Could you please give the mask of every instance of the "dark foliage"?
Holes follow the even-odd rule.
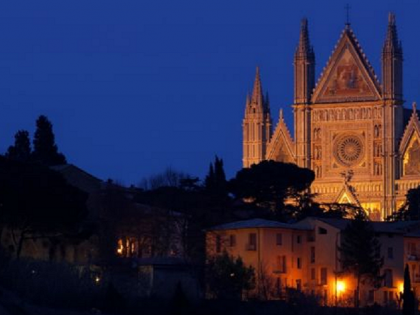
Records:
[[[380,278],[380,271],[383,265],[384,261],[381,255],[381,246],[378,239],[376,237],[372,225],[367,219],[363,211],[359,211],[355,216],[355,218],[349,222],[342,234],[341,246],[338,247],[341,255],[340,263],[341,262],[343,272],[352,273],[357,280],[355,306],[359,307],[360,283],[369,282],[376,286],[378,285]]]
[[[227,182],[222,159],[219,159],[216,155],[214,163],[210,163],[209,172],[205,179],[204,183],[204,187],[206,191],[210,194],[214,195],[219,199],[223,199],[227,198],[228,193],[227,188]]]
[[[176,287],[175,290],[174,295],[172,299],[172,311],[174,315],[181,315],[185,314],[190,304],[184,291],[180,282],[178,282]]]
[[[242,294],[247,291],[253,289],[255,286],[255,270],[250,266],[246,267],[240,257],[234,258],[225,252],[221,255],[218,255],[209,259],[206,266],[206,281],[209,291],[215,298],[222,299],[228,299],[238,300],[242,299]]]
[[[258,164],[253,165],[249,168],[245,168],[238,172],[235,178],[231,180],[229,184],[231,192],[237,197],[235,198],[246,199],[255,206],[271,210],[275,214],[275,218],[284,220],[288,216],[285,212],[285,206],[284,202],[287,197],[296,195],[308,189],[314,178],[314,174],[311,170],[298,167],[294,164],[284,163],[272,161],[264,161]]]
[[[38,238],[49,237],[78,232],[79,224],[87,214],[86,205],[87,195],[78,189],[69,185],[60,174],[41,165],[17,162],[0,157],[0,196],[1,212],[0,221],[2,226],[6,226],[17,233],[16,256],[19,257],[23,242],[29,238],[34,239]]]
[[[14,145],[10,146],[7,151],[5,155],[7,158],[12,160],[24,162],[28,162],[30,160],[31,156],[31,148],[29,135],[28,131],[24,130],[19,130],[15,135],[15,140]]]
[[[46,116],[40,115],[36,122],[36,130],[34,135],[33,146],[33,161],[48,166],[59,165],[67,163],[65,156],[61,153],[58,152],[57,146],[55,142],[55,137],[53,132],[53,128],[51,123]]]
[[[387,221],[399,221],[416,220],[420,220],[420,186],[409,190],[406,196],[406,201],[400,209],[396,212],[387,218]]]
[[[403,301],[403,305],[402,314],[405,315],[414,315],[415,313],[415,296],[411,286],[410,273],[408,264],[406,264],[404,274],[404,289],[402,297]]]

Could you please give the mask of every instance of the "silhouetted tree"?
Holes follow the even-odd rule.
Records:
[[[58,173],[38,164],[31,164],[14,161],[0,157],[0,218],[2,225],[11,230],[15,244],[16,257],[20,256],[23,243],[29,239],[49,238],[47,239],[59,238],[65,235],[77,234],[81,223],[87,213],[86,205],[87,195],[75,187],[69,185],[62,176]]]
[[[387,221],[399,221],[416,220],[420,220],[420,185],[419,187],[411,189],[407,192],[406,196],[406,200],[400,209],[388,217],[387,216]]]
[[[402,297],[403,301],[403,305],[402,314],[405,315],[414,315],[415,313],[415,298],[413,290],[412,292],[411,284],[410,273],[408,264],[406,264],[404,274],[404,289]]]
[[[34,135],[33,146],[33,160],[38,163],[48,166],[67,164],[66,159],[64,155],[58,152],[57,146],[55,142],[55,137],[53,131],[52,125],[46,116],[40,115],[36,122],[36,130]]]
[[[229,182],[230,190],[236,198],[245,199],[249,202],[258,207],[270,209],[277,219],[285,219],[290,217],[285,212],[285,207],[284,202],[286,198],[291,197],[308,189],[314,178],[314,174],[311,170],[299,167],[294,164],[275,162],[276,161],[262,161],[261,163],[252,165],[250,168],[245,168],[238,172],[235,178]]]
[[[375,234],[372,224],[368,221],[366,216],[362,210],[356,214],[354,219],[349,222],[342,234],[341,244],[338,248],[341,254],[340,262],[341,262],[343,272],[353,273],[357,281],[355,300],[355,307],[359,307],[360,295],[360,284],[368,281],[376,285],[380,278],[380,271],[383,265],[384,261],[381,255],[381,246]]]
[[[213,163],[210,163],[209,168],[208,174],[207,174],[205,178],[204,185],[207,190],[213,190],[215,183],[215,177]]]
[[[222,203],[225,202],[225,198],[226,198],[228,194],[226,177],[223,164],[223,160],[216,156],[214,162],[215,163],[210,163],[208,175],[206,177],[204,182],[204,186],[207,193],[212,194],[216,199]]]
[[[244,291],[252,290],[255,286],[255,272],[254,268],[245,266],[241,258],[241,257],[234,258],[225,252],[221,255],[217,255],[209,259],[206,266],[206,281],[209,291],[215,298],[222,299],[235,299],[240,300]]]
[[[5,155],[7,158],[18,161],[24,162],[28,162],[31,156],[31,148],[29,135],[28,131],[24,130],[19,130],[15,135],[15,140],[14,145],[10,146],[9,147]]]

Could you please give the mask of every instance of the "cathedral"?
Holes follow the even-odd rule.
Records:
[[[415,103],[410,110],[403,107],[403,52],[401,43],[398,39],[395,16],[390,14],[381,58],[382,68],[381,82],[376,76],[349,23],[346,24],[324,70],[315,82],[315,54],[309,38],[307,19],[302,20],[299,40],[294,57],[294,102],[292,106],[294,115],[294,135],[290,133],[281,111],[277,124],[273,126],[268,98],[264,96],[258,68],[256,75],[252,95],[248,95],[243,123],[243,166],[247,167],[265,160],[272,160],[296,164],[313,170],[316,178],[311,187],[311,192],[316,194],[316,201],[324,203],[351,203],[362,207],[373,220],[382,220],[395,211],[403,204],[407,191],[420,185],[420,123]]]

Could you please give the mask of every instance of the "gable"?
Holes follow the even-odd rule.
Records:
[[[348,186],[346,183],[343,187],[337,196],[335,200],[336,203],[343,204],[351,204],[355,205],[360,206],[360,204],[357,198]]]
[[[294,147],[294,143],[290,135],[290,133],[284,120],[282,114],[280,114],[279,122],[277,126],[269,144],[268,143],[266,158],[268,160],[272,160],[280,162],[291,163],[295,163]]]
[[[343,33],[336,48],[319,80],[314,92],[312,99],[312,103],[342,102],[379,100],[381,96],[379,89],[379,84],[371,66],[362,52],[354,35],[350,29],[346,29]]]

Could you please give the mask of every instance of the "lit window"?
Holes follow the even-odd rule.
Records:
[[[282,245],[282,235],[281,233],[277,233],[276,236],[276,245]]]

